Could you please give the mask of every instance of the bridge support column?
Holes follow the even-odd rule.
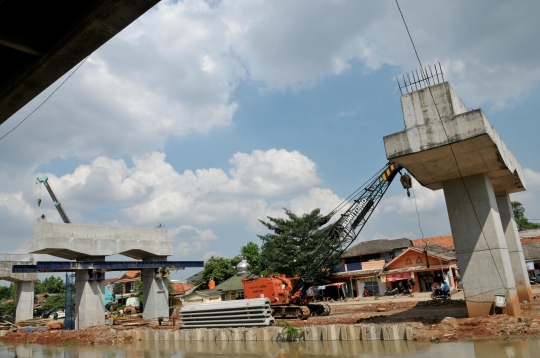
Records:
[[[100,278],[100,273],[95,273],[90,270],[77,270],[75,275],[76,285],[75,329],[81,329],[92,326],[105,325],[105,319],[104,294],[105,288],[104,273]]]
[[[518,296],[520,301],[525,301],[532,302],[533,298],[529,278],[526,267],[523,251],[516,224],[514,219],[509,196],[505,193],[496,197],[499,212],[511,263]]]
[[[511,316],[520,316],[521,312],[505,236],[501,222],[493,187],[489,178],[486,174],[478,174],[461,178],[444,181],[443,186],[457,258],[462,279],[464,293],[469,317],[483,317],[494,313],[495,295],[502,295],[506,297],[506,313]]]
[[[34,281],[18,281],[17,286],[16,304],[17,304],[15,319],[17,321],[21,321],[31,319],[33,318],[34,296]]]
[[[160,317],[169,317],[169,311],[168,278],[163,277],[165,274],[157,269],[142,269],[141,273],[143,284],[143,317],[146,319],[156,319]],[[166,257],[156,257],[158,258],[144,259],[148,261],[166,261]]]

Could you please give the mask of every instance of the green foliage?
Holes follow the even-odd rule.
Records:
[[[113,287],[113,291],[112,293],[116,295],[121,294],[123,294],[123,285],[120,283],[115,283]]]
[[[246,259],[250,266],[250,272],[256,274],[260,274],[261,255],[259,247],[257,244],[250,241],[246,245],[241,248],[241,255]]]
[[[3,316],[14,316],[15,314],[16,308],[16,304],[14,300],[10,301],[12,302],[5,302],[0,304],[0,315]]]
[[[272,232],[265,235],[259,235],[263,243],[261,249],[261,274],[273,273],[277,272],[291,277],[297,275],[309,275],[318,281],[324,281],[334,272],[330,269],[331,265],[337,263],[339,258],[339,251],[329,254],[327,239],[325,232],[320,229],[330,218],[320,214],[320,209],[315,209],[309,213],[299,216],[284,208],[287,219],[268,217],[268,222],[259,220],[266,228]],[[323,263],[322,267],[315,271],[313,263]]]
[[[16,298],[17,290],[17,283],[10,283],[9,290],[9,299],[14,299]]]
[[[540,224],[533,223],[528,220],[525,216],[525,209],[521,203],[516,201],[511,202],[515,221],[519,231],[540,228]]]
[[[237,271],[231,260],[226,258],[220,257],[216,257],[212,256],[206,262],[203,270],[201,279],[196,283],[207,283],[210,279],[214,279],[216,285],[222,282],[235,275]],[[241,261],[236,262],[238,258],[233,258],[234,262],[238,263]]]
[[[277,326],[281,326],[282,328],[282,334],[289,340],[294,340],[292,341],[299,339],[302,334],[303,334],[303,330],[300,328],[294,326],[290,323],[286,321],[282,320],[278,320],[276,323]]]
[[[137,280],[139,281],[135,281],[135,286],[134,291],[140,302],[143,302],[143,284],[142,280]]]
[[[61,293],[65,293],[65,281],[61,278],[57,276],[50,276],[42,281],[37,279],[34,284],[34,288],[35,294],[51,293],[52,294]]]
[[[53,294],[55,295],[50,295],[41,306],[42,309],[51,310],[56,310],[61,308],[65,308],[65,294]]]
[[[0,299],[1,301],[6,300],[10,298],[10,287],[6,286],[0,286]]]

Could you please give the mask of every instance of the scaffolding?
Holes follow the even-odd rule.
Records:
[[[76,290],[75,281],[75,273],[66,273],[66,296],[65,303],[66,301],[65,313],[64,330],[75,330],[76,303],[76,295],[75,288]]]

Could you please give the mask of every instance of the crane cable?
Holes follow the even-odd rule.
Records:
[[[30,113],[24,118],[13,128],[1,137],[0,136],[0,141],[10,134],[11,133],[23,123],[27,119],[40,108],[59,90],[84,63],[90,56],[90,55],[85,58],[82,61],[75,69],[75,70],[66,77],[58,86],[52,93],[48,96]]]

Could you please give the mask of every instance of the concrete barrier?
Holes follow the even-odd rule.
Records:
[[[282,327],[268,326],[270,327],[212,328],[208,329],[204,328],[172,330],[133,329],[115,332],[120,337],[132,337],[133,341],[143,341],[152,344],[156,342],[186,342],[190,344],[197,344],[208,345],[209,341],[216,345],[225,344],[229,341],[256,341],[267,342],[288,340],[282,331]],[[301,341],[312,341],[305,347],[310,347],[318,341],[338,342],[343,340],[343,343],[337,343],[340,347],[350,341],[390,341],[385,343],[391,349],[395,350],[393,341],[404,340],[413,341],[413,332],[411,326],[401,325],[344,325],[310,326],[302,327],[302,333],[297,339]],[[10,331],[0,331],[0,337],[5,336]]]

